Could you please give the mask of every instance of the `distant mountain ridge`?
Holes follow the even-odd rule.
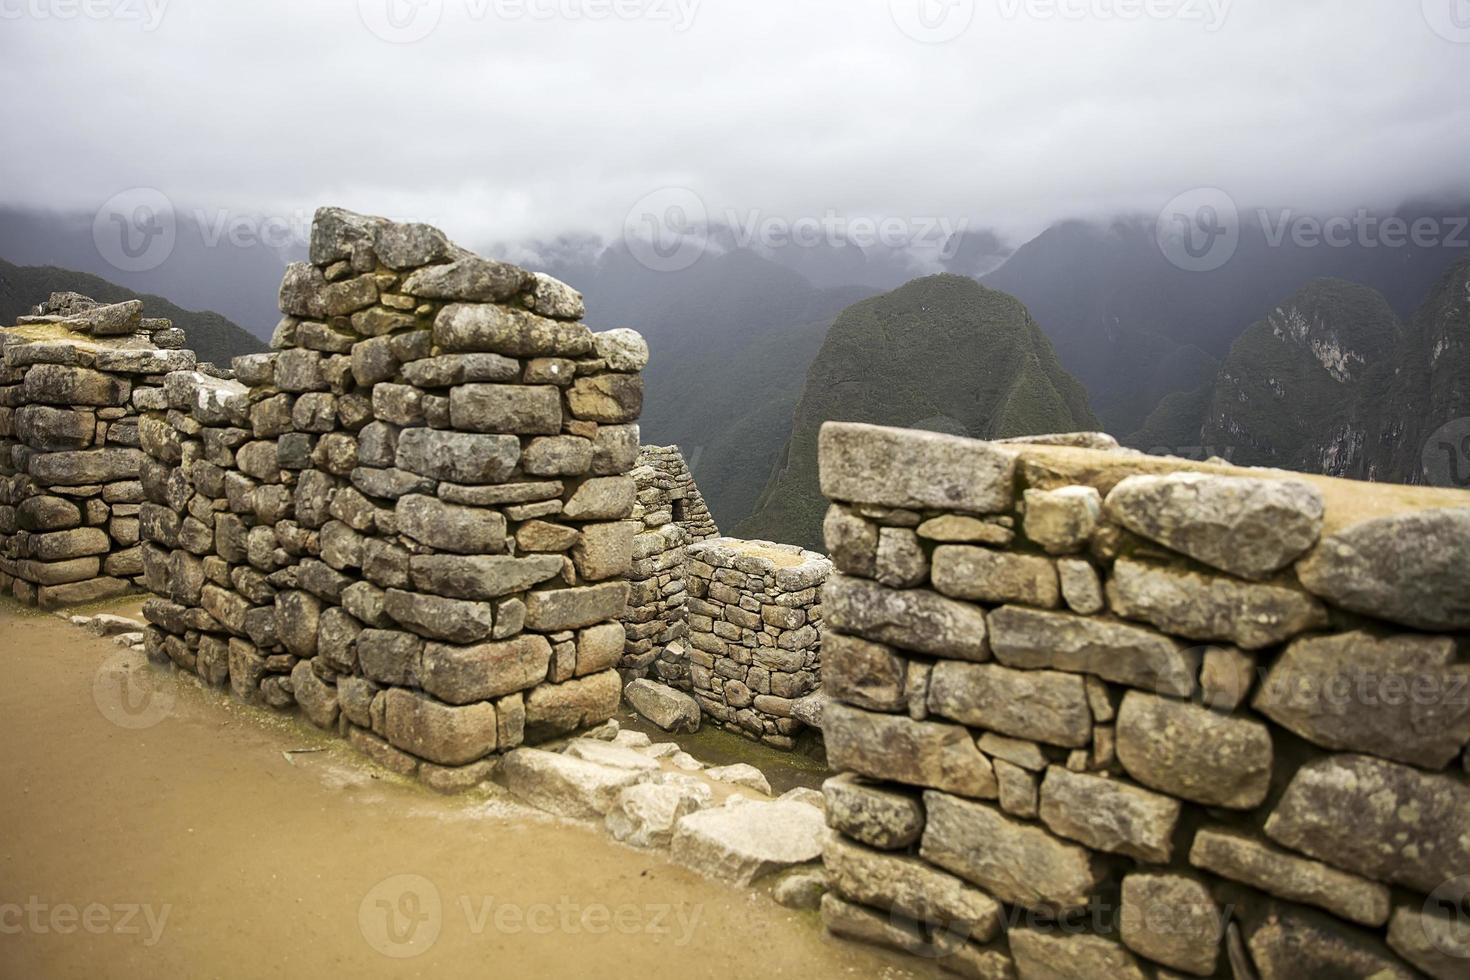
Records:
[[[1140,448],[1197,444],[1245,465],[1261,465],[1354,478],[1407,483],[1426,482],[1423,461],[1429,439],[1442,426],[1461,422],[1470,436],[1470,258],[1446,271],[1414,314],[1402,321],[1379,291],[1339,279],[1319,279],[1308,284],[1242,333],[1230,350],[1216,378],[1196,391],[1167,398],[1125,442]]]
[[[1019,300],[965,277],[943,274],[917,279],[893,291],[856,303],[837,317],[809,369],[792,424],[791,435],[767,481],[754,513],[735,530],[741,535],[819,546],[824,502],[817,484],[816,445],[822,422],[838,420],[916,427],[987,439],[1098,428],[1083,387],[1063,369],[1040,327]]]
[[[218,313],[186,310],[159,296],[139,294],[91,274],[49,266],[19,266],[0,260],[0,324],[9,325],[47,299],[52,292],[73,291],[108,304],[136,298],[143,300],[145,316],[166,318],[185,332],[187,346],[198,354],[199,359],[227,367],[232,357],[265,350],[264,343]]]

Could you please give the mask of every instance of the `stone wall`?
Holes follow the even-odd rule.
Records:
[[[182,371],[167,377],[168,410],[142,419],[144,568],[155,597],[146,604],[148,651],[254,702],[301,709],[319,727],[338,730],[380,763],[448,790],[484,779],[494,753],[602,722],[616,709],[633,538],[634,479],[646,344],[631,330],[594,334],[582,324],[582,297],[560,282],[460,250],[435,229],[323,208],[313,223],[309,262],[289,266],[280,291],[282,319],[269,352],[236,359],[234,382]]]
[[[1470,976],[1470,927],[1463,912],[1470,887],[1470,662],[1470,493],[1372,485],[1057,445],[998,444],[920,432],[830,422],[820,433],[820,481],[831,504],[824,533],[838,571],[824,588],[825,738],[835,777],[828,785],[825,921],[834,933],[905,949],[974,977],[1389,977]]]
[[[166,409],[163,378],[168,372],[194,367],[195,354],[179,348],[184,337],[168,320],[144,317],[141,300],[105,305],[74,293],[54,293],[50,300],[0,333],[3,364],[0,368],[0,591],[44,608],[104,599],[137,589],[143,573],[139,518],[143,495],[140,482],[139,413]]]
[[[822,616],[818,590],[832,570],[827,558],[794,545],[721,538],[692,545],[687,550],[689,647],[687,654],[691,687],[703,714],[723,727],[782,749],[791,749],[803,724],[792,716],[794,702],[812,693],[819,685]]]
[[[718,536],[719,532],[678,447],[645,446],[640,449],[637,464],[632,473],[637,486],[637,501],[631,518],[643,524],[634,540],[629,609],[624,622],[628,634],[620,669],[626,681],[645,676],[651,668],[661,681],[688,690],[688,663],[682,642],[687,633],[685,605],[687,599],[684,550],[688,544]]]

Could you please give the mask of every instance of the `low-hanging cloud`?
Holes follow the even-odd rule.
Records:
[[[1245,205],[1332,212],[1395,205],[1408,197],[1470,196],[1470,100],[1470,22],[1455,18],[1455,0],[813,0],[262,0],[218,5],[171,0],[0,0],[0,78],[9,94],[0,110],[10,149],[0,167],[0,205],[88,212],[128,188],[155,188],[178,206],[293,219],[324,202],[437,223],[466,243],[620,235],[635,204],[670,188],[692,194],[711,219],[730,226],[751,215],[786,228],[899,219],[917,228],[962,223],[1025,235],[1059,218],[1152,212],[1193,187],[1219,187]]]

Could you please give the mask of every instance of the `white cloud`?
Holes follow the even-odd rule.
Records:
[[[0,0],[6,155],[0,165],[0,203],[90,210],[129,186],[158,187],[179,205],[290,215],[326,202],[437,224],[468,243],[618,232],[630,205],[665,185],[694,188],[713,215],[756,209],[791,220],[812,216],[942,218],[1025,233],[1060,217],[1153,209],[1193,186],[1220,186],[1242,203],[1324,210],[1393,205],[1410,195],[1470,194],[1469,46],[1437,33],[1418,0],[792,0],[253,0],[241,4],[172,0]],[[944,12],[973,19],[954,40],[934,45],[910,38],[943,21]],[[438,10],[437,26],[416,43],[388,43],[368,29],[417,31]],[[60,18],[62,10],[88,5],[115,16]]]

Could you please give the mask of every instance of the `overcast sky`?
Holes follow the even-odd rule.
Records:
[[[0,160],[0,203],[94,211],[120,190],[155,187],[177,205],[288,215],[326,203],[439,224],[463,242],[512,241],[581,232],[616,235],[636,202],[665,188],[688,188],[714,218],[742,215],[946,218],[1023,234],[1059,217],[1152,210],[1192,187],[1218,185],[1241,203],[1333,211],[1361,205],[1383,209],[1410,195],[1470,194],[1470,0],[928,0],[0,0],[0,114],[8,149]]]

